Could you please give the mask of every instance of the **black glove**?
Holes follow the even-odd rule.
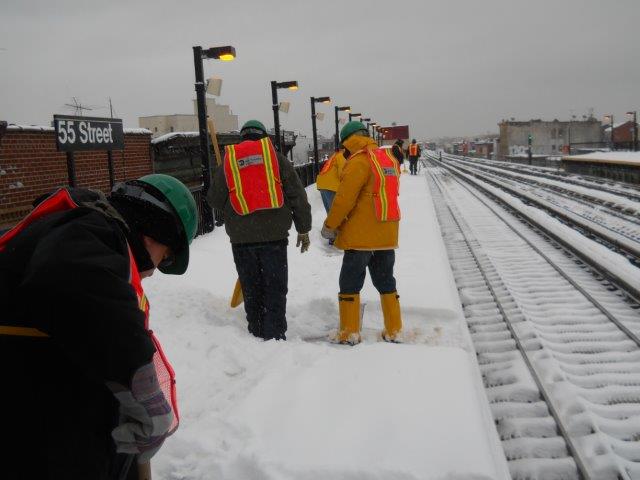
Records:
[[[302,253],[306,252],[309,248],[310,244],[309,234],[307,233],[299,233],[297,237],[297,240],[296,247],[301,247],[301,253]]]

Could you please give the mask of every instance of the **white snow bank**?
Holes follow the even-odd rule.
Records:
[[[232,310],[228,304],[236,277],[228,239],[221,228],[194,241],[189,272],[181,277],[158,275],[144,281],[151,304],[151,322],[177,372],[182,425],[152,461],[155,479],[380,479],[468,479],[509,478],[506,463],[487,404],[431,200],[423,177],[402,176],[401,196],[403,217],[395,270],[408,343],[403,346],[378,342],[382,319],[378,296],[368,278],[361,296],[365,306],[363,344],[353,347],[331,345],[323,339],[338,325],[337,296],[341,253],[328,246],[317,233],[325,217],[317,190],[313,186],[308,189],[314,216],[311,251],[301,255],[293,244],[289,248],[288,342],[262,341],[247,333],[243,308]]]
[[[573,161],[596,162],[603,162],[621,164],[629,164],[640,165],[640,152],[626,151],[615,151],[611,152],[596,152],[580,155],[571,155],[562,157],[562,161]]]

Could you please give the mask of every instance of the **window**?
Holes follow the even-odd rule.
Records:
[[[172,125],[170,128],[170,132],[173,132],[174,131],[174,127]]]
[[[552,151],[555,152],[557,148],[556,145],[552,145]]]
[[[156,127],[154,127],[154,132],[156,132],[157,134],[158,128]]]
[[[559,128],[558,131],[558,138],[560,138],[564,136],[564,130],[561,128]]]

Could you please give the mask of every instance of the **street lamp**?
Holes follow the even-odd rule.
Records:
[[[350,113],[348,114],[349,118],[349,122],[350,121],[355,117],[362,117],[362,114],[360,113]]]
[[[343,111],[350,112],[350,106],[335,106],[335,150],[338,151],[339,147],[339,122],[338,113],[339,111]]]
[[[317,139],[316,118],[315,104],[320,103],[329,104],[331,101],[330,97],[327,96],[323,97],[310,97],[311,109],[312,128],[314,148],[314,178],[318,176],[319,170],[319,160]]]
[[[377,123],[375,122],[371,122],[367,124],[367,129],[369,132],[369,127],[371,127],[371,132],[368,134],[373,138],[375,138],[375,129],[377,125]]]
[[[204,81],[203,64],[203,59],[215,59],[223,61],[232,61],[236,56],[235,48],[231,46],[215,47],[204,49],[200,46],[193,46],[194,59],[196,100],[198,118],[199,134],[203,180],[203,186],[201,194],[202,212],[202,228],[204,232],[209,232],[213,230],[214,226],[213,212],[207,201],[206,196],[210,187],[211,179],[211,166],[209,145],[207,133],[207,117],[205,95],[206,86]]]
[[[632,145],[633,151],[638,151],[638,132],[637,115],[637,111],[629,111],[631,112],[626,112],[627,115],[632,117],[633,119],[633,141]]]
[[[611,132],[610,136],[611,150],[612,152],[615,148],[614,139],[614,118],[613,114],[608,114],[604,115],[604,119],[607,119],[610,123]]]
[[[283,153],[280,135],[279,108],[279,105],[277,91],[279,89],[288,89],[293,91],[298,90],[298,81],[287,81],[283,82],[271,81],[272,99],[272,105],[274,117],[274,130],[276,141],[276,146],[279,152]]]

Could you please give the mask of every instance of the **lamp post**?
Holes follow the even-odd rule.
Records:
[[[280,89],[298,90],[298,81],[287,81],[283,82],[271,81],[272,100],[272,104],[274,119],[274,134],[276,141],[276,147],[281,154],[283,151],[280,134],[279,109],[277,90]]]
[[[633,120],[633,128],[632,147],[633,151],[638,151],[638,132],[637,115],[637,111],[631,111],[626,113],[628,116],[632,116]]]
[[[610,123],[611,132],[610,137],[611,151],[615,150],[614,135],[614,118],[613,114],[606,114],[605,116],[604,114],[604,119],[608,119]]]
[[[376,122],[372,122],[367,124],[368,131],[370,126],[371,128],[370,136],[373,138],[375,138],[375,128],[377,127],[377,123]]]
[[[329,104],[331,100],[329,96],[323,97],[310,97],[311,109],[312,128],[314,149],[314,178],[318,176],[319,170],[319,159],[317,138],[316,117],[315,104],[320,103]]]
[[[349,121],[350,121],[355,117],[362,117],[362,114],[360,113],[348,113]]]
[[[350,112],[350,106],[336,106],[334,107],[335,111],[335,150],[338,151],[339,149],[339,121],[338,112],[341,111],[345,111]]]
[[[200,46],[193,46],[193,52],[194,56],[195,78],[196,102],[197,108],[203,181],[203,185],[201,198],[202,206],[202,228],[204,232],[209,232],[213,230],[214,226],[213,212],[206,198],[207,193],[210,187],[211,179],[211,166],[209,144],[207,132],[207,117],[205,95],[206,88],[204,79],[203,64],[203,59],[217,59],[223,61],[232,61],[236,56],[235,48],[231,46],[215,47],[204,49]]]

